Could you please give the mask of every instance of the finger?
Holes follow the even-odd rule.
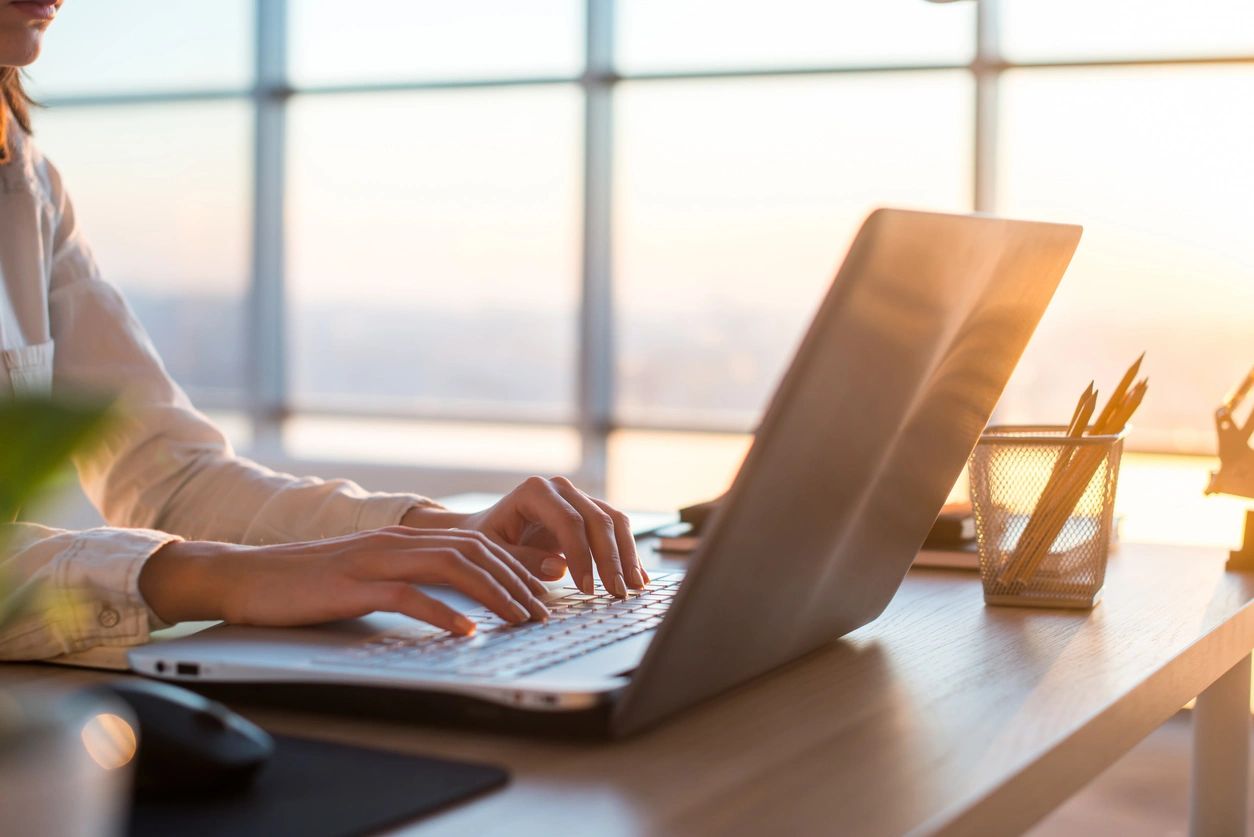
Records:
[[[547,588],[539,580],[536,575],[517,558],[506,544],[481,531],[475,530],[455,530],[459,536],[463,535],[477,539],[507,568],[524,584],[531,593],[537,596],[545,596],[548,592]]]
[[[623,513],[602,500],[591,498],[595,504],[611,517],[614,527],[614,531],[624,575],[629,585],[635,589],[640,590],[648,583],[649,578],[639,557],[629,518]]]
[[[605,511],[564,477],[557,477],[551,480],[557,492],[578,511],[584,522],[587,539],[592,548],[594,560],[605,588],[614,595],[625,598],[627,593],[613,519]]]
[[[501,546],[507,550],[534,576],[551,581],[555,581],[562,578],[567,570],[567,562],[561,555],[550,550],[524,545],[502,543]]]
[[[410,580],[419,579],[449,585],[469,596],[490,609],[507,622],[516,623],[528,621],[531,617],[529,611],[486,571],[471,560],[456,546],[424,547],[394,556],[394,575],[412,573]]]
[[[439,572],[440,566],[423,558],[411,559],[398,563],[399,558],[421,549],[454,549],[490,573],[529,614],[538,619],[546,619],[549,613],[532,588],[547,596],[547,589],[513,558],[477,531],[453,530],[409,530],[405,531],[379,530],[372,535],[369,547],[360,551],[356,572],[359,577],[376,580],[404,579],[416,583],[438,583],[443,578],[431,574]]]
[[[508,591],[515,601],[523,605],[532,618],[543,621],[549,617],[549,612],[530,585],[539,589],[539,595],[547,594],[545,587],[508,553],[479,533],[456,530],[451,530],[446,537],[433,537],[429,539],[430,545],[451,547],[459,550],[465,557],[490,574],[495,581]]]
[[[459,635],[472,635],[476,629],[476,624],[463,614],[442,602],[418,590],[411,584],[404,582],[368,582],[356,585],[350,596],[357,600],[367,612],[379,611],[403,614]]]
[[[539,523],[553,535],[566,559],[576,585],[585,593],[593,594],[593,554],[588,542],[583,516],[559,494],[550,481],[537,477],[531,477],[524,484],[525,490],[514,495],[519,504],[518,509],[524,517]]]

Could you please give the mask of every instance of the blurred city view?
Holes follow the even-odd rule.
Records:
[[[399,307],[365,301],[353,304],[304,308],[300,344],[313,347],[294,358],[293,379],[303,397],[320,406],[343,404],[394,412],[418,405],[427,411],[508,404],[526,416],[569,421],[573,411],[573,311],[505,311]],[[1062,422],[1077,394],[1075,369],[1092,369],[1100,384],[1112,387],[1122,368],[1148,346],[1155,389],[1137,419],[1136,440],[1140,449],[1201,453],[1214,451],[1213,409],[1254,362],[1254,351],[1233,351],[1252,342],[1247,311],[1233,311],[1231,318],[1211,320],[1206,328],[1173,329],[1171,314],[1125,320],[1099,312],[1045,321],[1010,387],[996,419],[1014,423]],[[692,328],[692,311],[625,312],[624,329],[635,334],[632,354],[620,359],[618,406],[623,415],[648,423],[709,425],[720,430],[751,431],[806,324],[810,311],[759,311],[721,299],[701,314],[701,328]],[[193,391],[237,391],[243,370],[242,305],[223,297],[140,293],[127,295],[174,375]],[[379,346],[387,346],[388,364],[378,363]],[[483,363],[484,355],[500,355],[501,364]],[[505,363],[522,356],[526,363]]]

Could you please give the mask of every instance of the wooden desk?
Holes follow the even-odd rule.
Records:
[[[1194,834],[1244,833],[1251,652],[1254,647],[1254,575],[1225,574],[1220,550],[1127,545],[1111,562],[1104,600],[1091,614],[984,607],[975,575],[941,571],[913,571],[884,617],[842,641],[637,738],[613,744],[550,742],[270,711],[248,713],[273,729],[366,745],[497,762],[513,770],[514,782],[503,791],[427,820],[404,832],[418,834],[819,834],[1005,834],[1023,830],[1056,807],[1197,695]],[[89,675],[22,665],[8,670],[26,679],[69,682]]]

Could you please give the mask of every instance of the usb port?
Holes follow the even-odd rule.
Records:
[[[199,664],[191,663],[185,663],[181,662],[176,664],[176,673],[181,676],[199,676],[200,670]]]

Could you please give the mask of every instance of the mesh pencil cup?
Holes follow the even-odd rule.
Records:
[[[1100,600],[1111,539],[1115,495],[1124,434],[1068,437],[1064,426],[1005,426],[990,427],[978,442],[971,456],[969,469],[984,596],[986,604],[1090,609]]]

